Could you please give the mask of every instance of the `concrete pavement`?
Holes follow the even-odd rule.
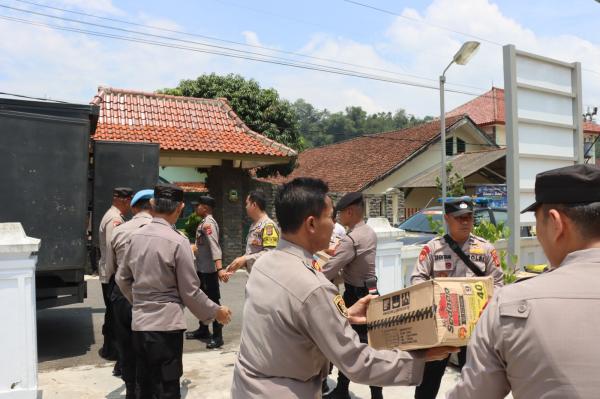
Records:
[[[38,382],[39,392],[38,399],[96,399],[100,398],[115,399],[124,398],[124,385],[121,379],[112,376],[113,363],[101,359],[97,354],[102,342],[101,328],[103,321],[104,308],[98,278],[90,277],[88,281],[88,297],[84,303],[65,307],[38,311],[38,337],[39,367]],[[233,320],[224,330],[225,346],[219,350],[207,350],[204,343],[197,341],[184,341],[184,374],[182,378],[182,399],[214,399],[229,398],[234,363],[241,331],[241,319],[247,273],[238,271],[228,284],[221,285],[222,302],[233,310]],[[384,387],[385,398],[406,399],[413,397],[414,387]],[[458,377],[457,371],[449,367],[443,379],[439,397],[454,386]],[[370,395],[368,386],[351,384],[350,389],[355,399],[368,399]],[[195,329],[198,321],[186,310],[186,316],[189,330]],[[334,387],[337,374],[335,368],[328,381],[330,386]]]

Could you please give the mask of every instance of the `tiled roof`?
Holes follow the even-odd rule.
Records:
[[[478,97],[462,105],[447,113],[447,116],[453,116],[467,114],[478,126],[501,125],[505,125],[505,111],[504,90],[500,88],[492,87],[492,89]],[[600,126],[588,122],[584,122],[583,127],[584,133],[593,134],[600,134]]]
[[[174,96],[103,87],[99,87],[97,94],[91,103],[100,106],[100,112],[97,128],[93,138],[98,140],[142,142],[159,143],[162,150],[206,152],[245,154],[279,157],[292,157],[297,155],[295,151],[248,128],[232,109],[226,99],[205,99]]]
[[[313,177],[322,179],[327,182],[332,192],[340,192],[361,191],[373,183],[384,177],[412,155],[437,139],[440,133],[440,126],[439,119],[431,122],[402,130],[369,135],[321,147],[310,149],[300,153],[298,157],[298,166],[288,177],[277,176],[266,180],[272,183],[279,184],[297,177]],[[446,125],[448,130],[452,129],[453,125],[466,118],[462,116],[454,116],[446,119]]]

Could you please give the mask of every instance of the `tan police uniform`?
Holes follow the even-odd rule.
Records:
[[[196,264],[198,272],[203,273],[216,273],[215,261],[222,259],[222,251],[219,242],[219,227],[212,215],[207,215],[204,219],[198,226],[196,233],[196,246],[197,250],[196,257]]]
[[[183,332],[186,328],[184,307],[188,308],[196,318],[207,323],[216,317],[219,306],[209,299],[201,289],[188,239],[180,234],[163,218],[155,217],[150,223],[132,233],[129,245],[126,250],[123,264],[118,267],[116,280],[123,293],[133,304],[132,320],[133,342],[137,357],[138,397],[149,398],[158,394],[157,387],[160,387],[161,397],[179,397],[180,379],[183,372],[182,358],[183,346]],[[170,190],[177,195],[179,190],[168,187],[162,191]],[[155,198],[158,189],[158,185],[155,189]]]
[[[365,285],[365,281],[376,276],[375,263],[377,240],[376,234],[372,228],[362,221],[356,225],[341,239],[334,256],[327,262],[322,271],[328,279],[332,280],[341,270],[345,283],[357,287],[363,288]]]
[[[257,259],[267,251],[276,248],[280,237],[280,232],[278,227],[275,222],[266,215],[258,221],[252,224],[249,230],[246,240],[246,248],[245,255],[247,272],[250,272]]]
[[[569,254],[558,268],[528,280],[507,286],[496,292],[483,314],[470,340],[466,367],[462,370],[461,380],[446,398],[483,398],[488,399],[503,398],[511,391],[515,399],[543,398],[548,399],[581,398],[600,398],[600,346],[598,342],[600,334],[600,248],[575,251]]]
[[[107,211],[102,218],[99,227],[99,237],[100,259],[98,265],[99,280],[103,284],[108,284],[113,275],[108,273],[106,263],[107,265],[107,259],[108,253],[111,249],[110,247],[113,231],[114,228],[124,222],[124,218],[118,208],[113,205]],[[114,274],[114,269],[112,271]]]
[[[423,352],[377,351],[360,342],[347,320],[347,310],[337,290],[323,274],[312,268],[313,256],[301,247],[282,239],[277,249],[262,256],[256,264],[246,286],[246,300],[243,317],[246,321],[243,326],[239,353],[235,364],[232,391],[232,399],[285,398],[321,398],[321,381],[328,375],[329,359],[355,382],[383,385],[414,385],[420,382],[425,362]]]
[[[185,237],[176,232],[168,222],[161,218],[154,217],[151,223],[131,233],[130,244],[126,250],[123,266],[119,267],[116,280],[124,295],[133,305],[133,318],[132,331],[165,331],[186,329],[184,307],[188,307],[194,316],[200,320],[208,322],[214,319],[219,306],[210,300],[201,289],[189,243]]]
[[[135,392],[136,372],[136,356],[133,347],[132,332],[131,328],[132,320],[132,308],[130,303],[123,295],[117,284],[112,289],[110,298],[112,303],[114,331],[116,344],[118,349],[119,361],[122,372],[122,378],[126,385],[127,394],[129,395]],[[107,270],[109,274],[116,274],[116,272],[123,263],[125,252],[129,244],[130,234],[151,222],[152,216],[145,210],[139,212],[130,220],[114,228],[112,236],[110,248],[107,252]]]
[[[140,211],[130,220],[115,227],[112,233],[112,237],[106,253],[106,273],[111,276],[116,273],[119,264],[122,264],[125,252],[131,233],[143,226],[151,222],[152,217],[148,211]]]
[[[451,248],[443,237],[436,237],[427,243],[423,248],[416,263],[411,276],[411,285],[434,278],[445,277],[474,277],[476,276]],[[494,281],[494,287],[501,287],[503,284],[503,273],[498,256],[497,252],[493,245],[483,238],[471,234],[462,247],[463,251],[476,266],[487,276],[492,276]]]

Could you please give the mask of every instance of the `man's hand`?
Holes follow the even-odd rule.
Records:
[[[348,308],[348,321],[352,324],[366,324],[367,320],[366,315],[368,306],[371,300],[378,297],[377,295],[368,295],[358,300],[355,304]]]
[[[220,306],[220,307],[216,314],[215,318],[219,323],[224,325],[228,324],[231,320],[232,311],[226,306]]]
[[[197,248],[196,244],[191,244],[191,248],[193,253],[196,254],[197,252]]]
[[[231,263],[231,264],[227,266],[226,271],[228,273],[233,273],[242,267],[246,266],[246,260],[244,256],[242,256],[235,258]]]
[[[426,360],[427,362],[436,361],[440,361],[446,359],[451,353],[455,353],[459,352],[460,348],[456,347],[444,346],[436,347],[427,349],[425,353]]]
[[[232,274],[225,271],[227,270],[224,269],[220,269],[217,271],[219,280],[224,283],[227,283]]]

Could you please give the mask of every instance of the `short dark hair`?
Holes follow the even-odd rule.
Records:
[[[148,198],[144,199],[139,199],[133,207],[142,210],[150,210],[153,208],[152,207],[150,203],[150,199]]]
[[[554,209],[563,214],[573,222],[583,237],[588,238],[600,238],[600,202],[595,202],[591,203],[561,204],[542,204],[542,210],[545,218],[548,216],[549,210]]]
[[[323,180],[312,178],[297,178],[285,184],[279,190],[275,202],[276,217],[283,232],[296,232],[301,226],[305,219],[311,216],[320,217],[326,206],[326,199],[328,191],[328,186]]]
[[[169,199],[163,198],[154,198],[154,209],[155,213],[159,214],[168,215],[174,212],[177,208],[181,202],[175,201]]]
[[[264,212],[266,209],[266,198],[265,194],[261,191],[257,190],[252,190],[248,195],[248,199],[259,207],[260,210]]]

